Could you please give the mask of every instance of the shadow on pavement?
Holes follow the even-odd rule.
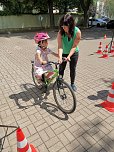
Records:
[[[3,146],[2,142],[2,138],[0,138],[0,152],[2,151]]]
[[[90,120],[86,119],[81,122],[80,125],[74,133],[73,131],[73,135],[76,135],[76,137],[78,136],[77,140],[81,143],[82,146],[79,146],[78,151],[77,148],[75,152],[77,151],[82,152],[112,152],[114,148],[114,137],[110,134],[114,133],[113,132],[113,130],[109,131],[108,129],[105,130],[102,129],[106,127],[105,126],[103,123],[102,118],[100,118],[100,117],[96,115],[96,117]],[[71,146],[73,147],[77,144],[75,142],[70,144],[75,144]],[[107,130],[107,132],[105,131]],[[109,136],[111,135],[111,137]],[[86,138],[86,142],[85,140]]]
[[[100,90],[102,91],[98,91],[97,94],[98,95],[91,95],[87,97],[88,99],[93,100],[97,100],[102,99],[104,101],[108,100],[107,99],[108,93],[109,95],[109,90]],[[105,81],[103,82],[107,84],[107,87],[111,88],[112,84],[111,86],[111,83],[114,82],[114,79],[110,78],[106,78],[108,79],[106,80],[102,78],[103,81]],[[100,104],[96,104],[95,107],[103,108]]]
[[[25,90],[17,94],[13,94],[9,96],[10,99],[14,99],[16,104],[17,105],[19,109],[21,109],[25,110],[32,106],[39,105],[40,107],[40,108],[44,109],[51,115],[61,120],[68,120],[68,115],[64,113],[60,110],[59,109],[56,105],[48,102],[46,102],[47,97],[50,93],[50,92],[49,88],[48,91],[45,95],[42,91],[43,90],[40,90],[37,88],[32,84],[22,84],[21,87],[22,90]],[[34,101],[34,103],[32,103],[29,105],[28,106],[26,102],[31,100],[32,98]]]
[[[92,95],[88,96],[88,99],[93,100],[100,100],[98,99],[106,100],[107,98],[108,92],[110,91],[106,90],[100,90],[102,91],[98,91],[97,94],[98,95]]]
[[[96,96],[94,95],[92,95],[88,96],[88,99],[93,100],[97,100],[102,99],[104,101],[108,100],[107,99],[107,98],[109,91],[107,90],[100,90],[102,91],[98,91]],[[95,104],[95,107],[104,108],[99,104]]]

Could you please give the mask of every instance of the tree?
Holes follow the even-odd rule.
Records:
[[[20,2],[15,0],[1,0],[1,3],[4,7],[4,11],[8,13],[6,14],[20,14],[21,13],[21,9]]]
[[[50,27],[53,28],[54,28],[55,24],[54,26],[54,20],[53,7],[53,0],[49,0],[47,1],[48,3],[49,12],[50,18]]]
[[[17,15],[21,14],[28,13],[32,14],[33,10],[37,10],[39,14],[44,13],[49,13],[50,17],[50,25],[52,29],[55,25],[54,24],[54,19],[53,8],[59,9],[60,14],[61,13],[65,13],[68,12],[69,9],[77,8],[79,8],[77,9],[81,11],[81,6],[83,6],[84,13],[84,17],[86,20],[86,16],[87,12],[86,10],[88,10],[89,6],[89,1],[93,1],[92,0],[71,0],[73,1],[69,0],[0,0],[2,5],[3,5],[6,12],[9,12],[6,14],[19,14]],[[87,5],[85,5],[85,2],[87,2]],[[81,1],[81,3],[79,2]]]
[[[71,0],[73,1],[69,0],[53,0],[54,7],[58,9],[59,11],[59,13],[64,13],[68,12],[69,9],[78,8],[79,8],[80,11],[80,1],[78,0]]]
[[[105,4],[104,7],[105,13],[106,13],[108,17],[113,18],[114,16],[114,0],[105,0]]]
[[[88,27],[88,23],[89,13],[89,8],[92,3],[93,3],[93,0],[80,0],[80,3],[84,13],[84,26],[87,27]]]

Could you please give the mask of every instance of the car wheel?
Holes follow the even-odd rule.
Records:
[[[98,22],[97,27],[100,27],[100,24]]]

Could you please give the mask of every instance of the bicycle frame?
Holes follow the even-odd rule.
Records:
[[[48,87],[52,81],[59,76],[59,70],[56,68],[52,71],[51,72],[54,72],[54,75],[50,78],[46,78],[44,75],[44,82]],[[47,73],[50,72],[50,71],[45,72]]]
[[[59,63],[57,62],[50,61],[50,62],[47,63],[50,64],[54,64],[55,66],[54,70],[52,71],[47,71],[46,73],[53,72],[54,72],[54,73],[51,78],[47,78],[46,79],[45,72],[43,76],[44,80],[45,81],[41,81],[44,83],[46,89],[48,87],[53,80],[54,79],[56,78],[56,82],[58,77],[59,77],[59,67],[58,69]],[[31,61],[32,65],[33,66],[34,66],[34,61]],[[66,61],[63,57],[63,62],[67,62]],[[35,67],[33,67],[33,68],[34,68]]]

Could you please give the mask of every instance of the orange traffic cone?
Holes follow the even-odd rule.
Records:
[[[102,42],[100,42],[99,45],[98,49],[96,53],[98,54],[102,54]]]
[[[104,38],[105,40],[107,37],[105,33]]]
[[[111,112],[114,112],[114,83],[113,81],[112,86],[111,90],[110,90],[108,95],[107,100],[100,104],[100,105],[106,109],[107,110]]]
[[[104,54],[99,58],[103,58],[108,59],[109,55],[108,57],[108,45],[106,45],[105,49],[102,54]]]
[[[113,41],[110,52],[113,56],[114,54],[114,43]]]
[[[30,144],[30,146],[27,141],[27,140],[24,135],[21,129],[19,127],[16,132],[17,138],[17,151],[20,152],[37,152],[33,145]]]

